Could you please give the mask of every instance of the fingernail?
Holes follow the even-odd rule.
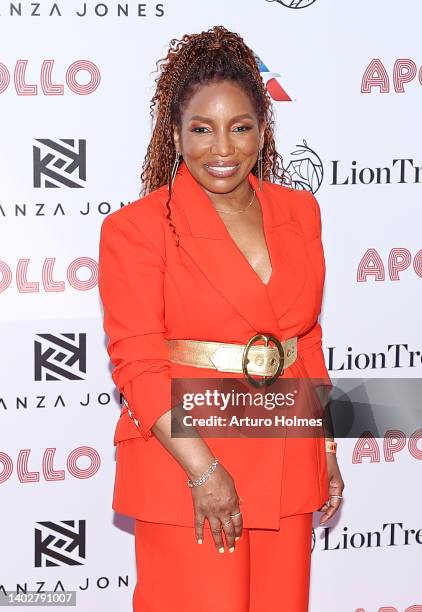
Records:
[[[230,553],[234,552],[235,548],[234,546],[233,546],[229,548],[229,551]]]
[[[240,539],[240,536],[236,536],[235,539],[236,540]]]
[[[219,550],[220,553],[224,553],[224,547],[220,547]]]
[[[199,539],[197,540],[198,544],[202,544],[203,542],[203,540],[201,539]]]

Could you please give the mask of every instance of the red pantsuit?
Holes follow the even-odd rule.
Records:
[[[183,611],[192,612],[307,612],[308,604],[311,552],[312,512],[281,518],[279,530],[245,529],[236,546],[234,553],[216,551],[210,530],[206,528],[203,545],[197,544],[192,528],[137,521],[135,536],[138,572],[138,580],[133,599],[134,612]]]
[[[170,362],[165,340],[175,338],[245,343],[256,333],[270,333],[282,340],[298,336],[298,358],[282,375],[287,378],[323,378],[330,382],[321,347],[322,333],[319,321],[325,273],[319,205],[312,194],[264,181],[260,192],[256,176],[248,175],[262,209],[265,236],[272,265],[271,281],[265,286],[233,240],[206,194],[182,161],[175,179],[171,203],[172,219],[181,240],[178,248],[167,219],[167,189],[166,185],[108,216],[102,224],[99,263],[99,287],[104,309],[104,328],[109,338],[108,351],[114,367],[112,377],[138,421],[138,427],[123,408],[114,437],[117,453],[113,509],[137,519],[137,546],[141,585],[135,596],[135,602],[153,592],[155,579],[166,589],[171,582],[174,596],[171,611],[191,609],[182,602],[185,585],[167,574],[170,569],[184,566],[176,557],[177,542],[191,554],[195,572],[203,573],[205,582],[209,581],[208,564],[230,564],[233,581],[239,581],[239,597],[245,598],[245,575],[241,569],[250,563],[251,579],[263,580],[253,567],[264,562],[264,542],[272,538],[280,544],[268,548],[268,564],[273,559],[283,569],[301,551],[303,565],[301,590],[307,595],[307,579],[309,515],[329,498],[324,438],[206,438],[206,443],[233,477],[242,500],[243,527],[250,530],[235,553],[205,555],[212,542],[209,536],[201,549],[194,537],[192,500],[186,473],[150,430],[155,421],[171,407],[171,378],[220,377],[224,373]],[[280,517],[298,525],[297,546],[280,526]],[[157,557],[151,554],[153,541],[162,541]],[[295,608],[273,608],[293,612],[307,609],[299,602]],[[293,578],[285,584],[291,586],[293,601],[296,596]],[[160,608],[144,603],[141,612]],[[145,560],[142,564],[142,537],[145,541]],[[227,378],[243,375],[226,373]],[[171,531],[171,542],[164,546]]]

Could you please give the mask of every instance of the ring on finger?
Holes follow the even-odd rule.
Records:
[[[229,520],[224,522],[225,525],[229,524],[230,522],[231,524],[231,519],[229,519]]]
[[[234,517],[235,517],[242,514],[242,512],[240,511],[237,513],[229,516]]]

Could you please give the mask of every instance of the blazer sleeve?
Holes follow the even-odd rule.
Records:
[[[171,381],[169,357],[165,337],[163,286],[164,282],[165,258],[143,229],[122,209],[106,217],[102,223],[99,248],[99,291],[104,311],[103,326],[108,338],[107,351],[114,367],[111,377],[126,401],[141,434],[147,441],[152,435],[151,428],[157,419],[171,408]]]
[[[327,386],[332,387],[331,380],[326,365],[322,347],[322,342],[323,334],[321,325],[317,319],[313,325],[300,339],[300,353],[303,359],[306,370],[310,378],[315,378],[322,379]],[[307,226],[306,232],[307,236],[307,246],[311,250],[314,261],[315,269],[315,273],[321,276],[322,287],[324,283],[326,267],[322,239],[322,229],[320,208],[317,200],[312,193],[307,191],[301,193],[305,198],[305,205],[307,208],[305,215]],[[309,213],[311,208],[312,214]]]

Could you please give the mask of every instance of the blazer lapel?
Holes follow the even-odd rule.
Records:
[[[250,180],[257,192],[262,206],[264,220],[266,209],[269,213],[268,217],[270,221],[266,228],[266,236],[273,269],[273,274],[267,287],[269,297],[279,323],[284,315],[290,310],[300,295],[305,285],[307,268],[305,239],[302,228],[301,223],[292,218],[289,209],[289,204],[295,205],[295,201],[289,202],[292,195],[287,187],[275,190],[273,184],[263,181],[263,192],[258,192],[258,179],[252,174]]]
[[[249,180],[256,193],[261,205],[265,235],[272,266],[272,275],[267,286],[262,282],[232,238],[209,198],[198,182],[192,176],[183,160],[174,180],[172,201],[183,210],[188,226],[188,232],[178,230],[180,237],[179,248],[183,248],[222,295],[257,332],[267,332],[277,334],[279,329],[278,320],[296,299],[302,288],[305,280],[305,252],[303,238],[299,227],[284,214],[282,203],[275,201],[271,193],[271,186],[264,181],[263,191],[259,191],[257,177],[250,173]]]

